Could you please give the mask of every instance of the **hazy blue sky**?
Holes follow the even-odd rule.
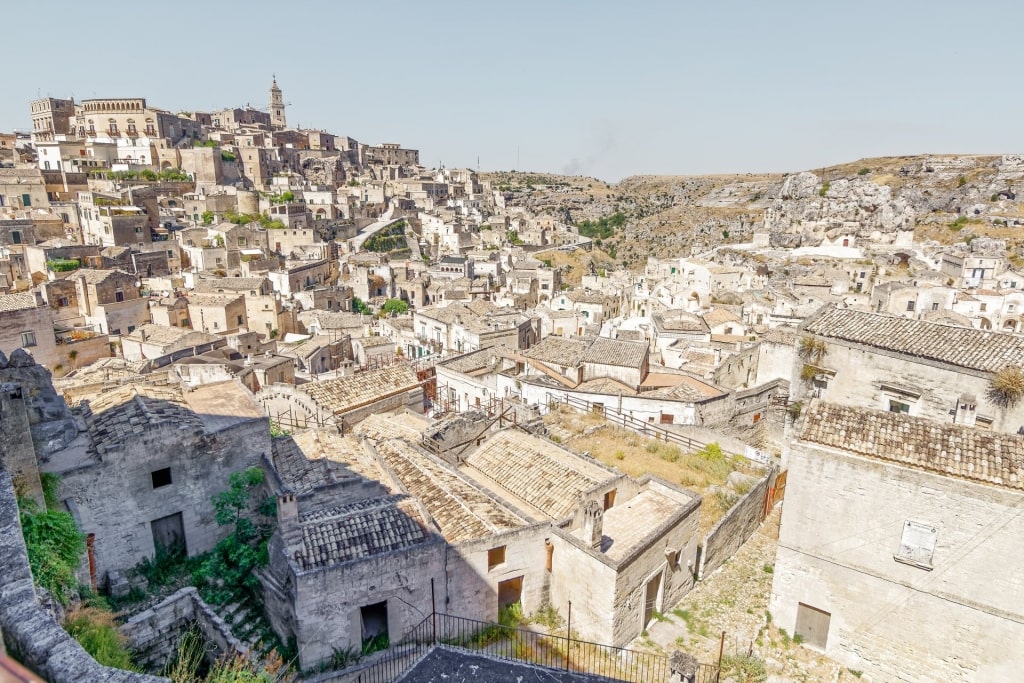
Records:
[[[9,58],[0,105],[0,129],[30,128],[28,101],[39,95],[77,98],[145,96],[152,105],[174,110],[208,110],[219,106],[265,105],[272,72],[284,91],[289,123],[348,135],[366,143],[393,142],[420,149],[424,164],[480,167],[588,174],[611,180],[642,173],[692,173],[801,170],[868,156],[925,153],[1007,153],[1024,151],[1020,31],[1024,21],[1024,4],[1018,0],[748,1],[516,2],[263,2],[130,2],[99,0],[86,8],[66,1],[8,2],[0,49]]]

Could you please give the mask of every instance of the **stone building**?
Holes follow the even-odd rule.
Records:
[[[113,382],[65,393],[72,399],[77,421],[85,425],[80,435],[41,459],[41,470],[61,475],[60,498],[75,517],[81,531],[93,537],[93,562],[98,582],[105,585],[109,572],[124,572],[160,548],[182,547],[190,556],[210,550],[227,532],[215,522],[211,497],[228,488],[230,474],[257,465],[270,451],[269,431],[265,415],[252,400],[252,396],[237,380],[205,385],[185,391],[179,385],[155,378],[124,384]]]
[[[827,307],[803,325],[803,337],[820,341],[819,350],[796,357],[791,382],[794,398],[817,397],[837,404],[902,412],[943,422],[982,427],[1004,432],[1016,432],[1024,426],[1024,405],[997,407],[988,396],[989,384],[995,373],[1009,366],[1024,367],[1024,338],[1015,335],[833,307]],[[801,355],[801,345],[809,342],[796,343],[797,356]]]
[[[327,380],[310,382],[297,386],[278,384],[266,385],[255,397],[263,407],[270,419],[289,428],[300,429],[328,424],[342,426],[346,429],[373,413],[406,408],[419,413],[423,413],[423,391],[416,373],[407,365],[402,364]]]
[[[142,297],[139,289],[140,283],[136,276],[120,270],[103,270],[81,269],[72,273],[68,278],[75,282],[79,312],[85,325],[103,334],[117,335],[129,333],[136,328],[149,322],[148,299]]]
[[[456,455],[445,439],[464,438],[461,430],[423,435],[426,423],[410,415],[375,414],[362,422],[346,437],[325,428],[274,441],[273,463],[279,480],[279,530],[271,542],[271,563],[262,577],[270,619],[282,638],[296,637],[303,669],[329,658],[335,650],[361,647],[368,639],[384,632],[394,643],[433,609],[480,620],[495,621],[503,608],[518,603],[526,614],[550,604],[560,611],[573,602],[573,625],[583,638],[622,645],[640,633],[656,612],[678,600],[693,586],[700,497],[655,479],[634,480],[519,429],[490,431],[486,422],[478,426],[468,454]]]
[[[37,292],[0,295],[0,351],[9,355],[18,348],[25,348],[38,363],[52,369],[57,362],[58,356],[53,324],[49,307],[45,305]]]
[[[775,625],[802,637],[804,643],[874,680],[1007,682],[1019,680],[1024,654],[1010,644],[1024,642],[1024,596],[1019,569],[1024,522],[1018,512],[1023,504],[1024,438],[891,412],[813,402],[805,412],[790,453],[786,501],[783,509],[770,607]]]

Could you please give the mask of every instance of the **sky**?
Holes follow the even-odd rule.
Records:
[[[0,53],[25,57],[7,62],[0,106],[0,130],[31,129],[29,101],[37,97],[145,97],[152,107],[192,111],[246,105],[266,107],[273,73],[283,91],[289,124],[322,129],[367,143],[395,142],[420,150],[423,165],[590,175],[613,183],[629,175],[799,171],[876,156],[934,153],[1019,153],[1024,151],[1024,90],[1019,84],[1024,3],[1018,0],[922,1],[687,0],[466,2],[348,1],[239,2],[179,0],[171,4],[98,0],[84,10],[65,0],[36,0],[17,11],[17,0],[8,0]]]

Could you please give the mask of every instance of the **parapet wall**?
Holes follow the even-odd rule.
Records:
[[[57,622],[52,615],[38,603],[21,528],[17,503],[11,478],[6,470],[0,468],[0,632],[7,650],[27,666],[50,683],[79,683],[86,680],[92,683],[169,683],[168,679],[125,671],[99,665]]]
[[[227,625],[202,599],[195,587],[184,587],[153,607],[133,616],[120,629],[125,636],[138,664],[151,670],[162,668],[174,653],[182,633],[193,624],[198,627],[207,641],[215,645],[219,654],[229,652],[245,655],[249,650],[232,635]]]
[[[702,579],[717,569],[737,551],[755,532],[763,520],[765,499],[770,483],[776,475],[775,469],[771,468],[764,477],[736,502],[726,514],[711,530],[704,539],[701,552],[699,578]]]

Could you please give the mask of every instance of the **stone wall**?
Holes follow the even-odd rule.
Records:
[[[174,656],[181,634],[194,624],[198,627],[208,642],[216,646],[217,656],[227,653],[247,654],[248,649],[232,635],[228,626],[202,599],[194,586],[181,589],[153,607],[130,618],[120,629],[135,656],[134,661],[139,665],[150,670],[160,669]]]
[[[1020,490],[977,483],[797,442],[793,447],[776,560],[770,606],[775,624],[794,633],[800,603],[828,613],[824,653],[875,681],[1018,682],[1024,664],[1024,650],[1006,645],[1024,642],[1024,595],[1019,568],[1024,560],[1024,518],[1020,513],[1024,498]],[[934,528],[934,551],[924,566],[897,561],[907,520]]]
[[[167,679],[124,671],[99,665],[57,622],[50,612],[41,607],[36,597],[26,549],[22,536],[18,510],[11,478],[6,470],[0,469],[0,629],[7,650],[50,683],[79,683],[86,680],[92,683],[169,683]]]
[[[229,488],[230,474],[260,465],[262,457],[270,453],[270,439],[265,419],[255,419],[238,423],[213,434],[192,434],[173,423],[150,426],[135,438],[111,445],[100,461],[87,460],[78,468],[61,470],[60,498],[74,502],[77,522],[84,533],[95,533],[96,572],[102,582],[109,570],[122,571],[155,554],[152,521],[181,513],[187,553],[192,556],[211,550],[229,531],[215,521],[212,497]],[[164,468],[170,468],[171,484],[154,488],[151,473]]]
[[[703,541],[700,562],[699,578],[703,578],[716,570],[738,550],[753,534],[761,523],[765,496],[770,482],[775,476],[774,469],[768,473],[733,505],[723,518],[712,528]]]

